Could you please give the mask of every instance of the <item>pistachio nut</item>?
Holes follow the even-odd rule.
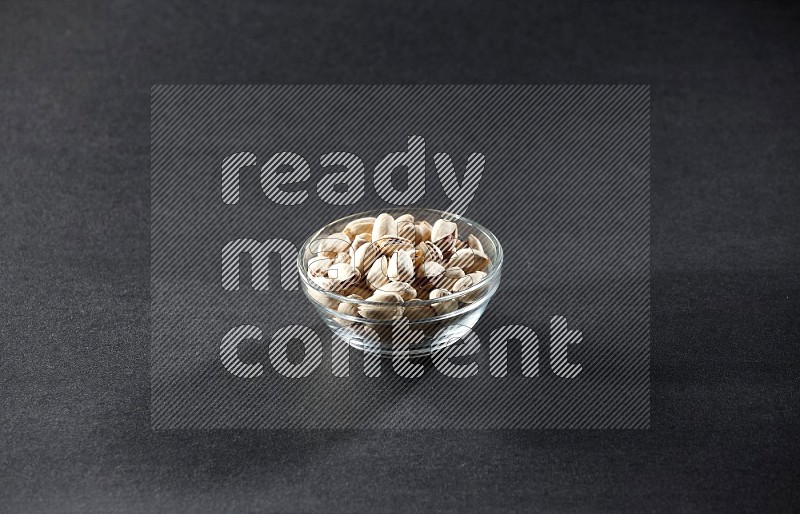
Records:
[[[365,275],[375,261],[380,257],[380,253],[376,246],[372,243],[367,243],[360,246],[353,252],[352,265],[363,275]]]
[[[466,275],[455,282],[452,288],[452,293],[463,291],[481,282],[486,277],[486,273],[478,271]],[[478,290],[467,293],[458,299],[464,303],[471,303],[477,300],[485,291],[486,287],[480,287]]]
[[[350,302],[342,301],[338,306],[336,310],[341,314],[355,317],[359,317],[358,308],[359,304]],[[364,300],[364,298],[356,294],[352,294],[347,296],[348,299],[359,300]]]
[[[404,316],[408,319],[412,321],[421,320],[432,317],[436,316],[437,312],[429,305],[413,305],[404,308]]]
[[[406,214],[396,218],[397,232],[398,236],[409,240],[413,243],[415,236],[415,227],[414,218],[412,214]]]
[[[361,218],[352,221],[347,224],[342,232],[348,236],[349,236],[352,241],[358,235],[367,234],[371,234],[376,217],[367,217]]]
[[[459,279],[453,284],[452,291],[454,293],[460,292],[469,288],[476,284],[473,277],[469,275],[465,275],[465,276]]]
[[[423,220],[415,224],[415,238],[414,242],[415,246],[424,241],[431,241],[431,236],[432,226],[428,222]]]
[[[309,287],[307,290],[309,295],[318,303],[330,309],[336,309],[338,306],[338,301],[328,296],[314,287]],[[335,286],[335,281],[326,277],[312,277],[311,282],[319,288],[328,291],[332,291]]]
[[[410,240],[397,236],[385,236],[373,241],[373,243],[381,253],[387,256],[390,256],[396,252],[401,251],[405,251],[410,252],[414,250],[414,245]]]
[[[371,242],[371,234],[357,234],[353,239],[351,246],[351,252],[353,252],[358,248],[364,244]]]
[[[455,311],[458,307],[458,302],[454,299],[450,300],[445,300],[431,304],[431,308],[439,315],[447,314]],[[441,288],[435,289],[430,292],[430,300],[436,300],[444,298],[452,294],[448,290]]]
[[[334,259],[316,257],[312,257],[308,263],[308,267],[307,271],[309,277],[320,277],[327,276],[327,272],[330,266],[334,264]]]
[[[342,263],[351,264],[352,259],[349,251],[347,252],[339,252],[334,259],[334,263],[339,264],[337,263]]]
[[[359,281],[361,277],[360,272],[353,266],[347,263],[335,263],[329,267],[327,274],[328,278],[335,280],[338,283],[333,286],[339,291],[343,290]]]
[[[437,289],[445,289],[449,291],[457,281],[465,276],[465,272],[461,268],[454,266],[455,267],[446,268],[443,273],[431,280],[431,282],[435,285]]]
[[[486,272],[480,271],[474,271],[476,272],[469,273],[468,276],[471,277],[474,283],[478,283],[482,281],[486,278],[487,274]]]
[[[373,242],[384,236],[398,236],[396,222],[392,216],[387,213],[382,213],[375,219],[371,234]]]
[[[468,247],[481,252],[485,252],[484,251],[482,244],[478,238],[474,234],[470,234],[466,241]]]
[[[352,302],[342,301],[336,309],[339,314],[355,317],[359,317],[358,308],[358,304]],[[334,321],[340,325],[346,327],[353,326],[356,322],[339,317],[333,317]],[[352,294],[354,295],[348,295],[347,298],[355,300],[363,300],[363,298],[358,295]]]
[[[364,318],[373,319],[391,320],[401,318],[404,310],[401,305],[404,301],[399,294],[390,292],[377,292],[366,300],[370,302],[379,302],[390,305],[381,305],[359,304],[358,309],[359,315]]]
[[[389,282],[388,271],[388,260],[386,256],[382,256],[377,258],[370,267],[366,275],[366,282],[370,289],[376,290]]]
[[[367,300],[372,302],[391,303],[403,303],[404,300],[400,294],[395,292],[389,291],[375,291]]]
[[[394,282],[390,282],[382,286],[376,290],[376,293],[390,292],[399,294],[404,301],[409,301],[414,299],[418,296],[416,291],[409,282],[396,281]]]
[[[429,241],[423,241],[416,246],[414,252],[414,263],[417,268],[422,265],[423,262],[430,261],[438,262],[444,264],[444,257],[440,249],[436,245]]]
[[[449,260],[450,258],[456,250],[456,240],[448,239],[443,239],[436,243],[441,250],[443,254],[445,261]]]
[[[436,243],[444,239],[457,239],[458,236],[456,223],[442,219],[438,219],[434,224],[431,231],[431,240]]]
[[[326,291],[332,291],[334,285],[334,281],[326,276],[322,277],[315,277],[311,278],[311,282],[312,282],[319,288]]]
[[[389,279],[394,282],[410,282],[414,277],[414,263],[410,252],[404,251],[398,251],[393,253],[389,261],[387,272]]]
[[[481,251],[467,247],[458,250],[452,255],[447,264],[448,267],[459,267],[463,269],[465,273],[473,273],[471,272],[482,270],[488,265],[489,261],[488,257]]]
[[[351,242],[350,237],[343,233],[334,233],[320,238],[311,243],[311,251],[316,254],[333,252],[334,253],[346,252],[350,248]]]
[[[373,294],[372,290],[361,286],[361,285],[356,284],[345,289],[341,294],[345,296],[349,296],[356,295],[362,298],[367,298]]]
[[[436,288],[434,284],[444,273],[445,269],[443,265],[434,261],[425,261],[417,270],[417,282],[420,289],[427,290],[435,289]]]

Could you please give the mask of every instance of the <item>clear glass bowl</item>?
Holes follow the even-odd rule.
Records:
[[[395,208],[362,212],[339,219],[323,227],[308,238],[298,253],[297,266],[303,291],[327,326],[340,338],[360,350],[386,356],[401,353],[408,357],[424,356],[456,342],[467,334],[475,326],[499,286],[503,261],[502,247],[497,239],[489,230],[477,223],[464,217],[455,221],[450,212],[420,208]],[[376,217],[384,211],[396,218],[404,214],[414,215],[415,222],[428,221],[432,226],[440,217],[456,223],[460,240],[473,234],[479,240],[490,262],[484,271],[486,275],[483,280],[463,290],[438,299],[416,299],[399,304],[355,299],[321,288],[310,279],[307,272],[309,261],[318,256],[312,250],[315,242],[331,234],[341,232],[350,221],[366,217]],[[399,319],[375,319],[349,315],[336,310],[342,303],[392,309],[403,308],[404,316]],[[420,317],[418,313],[438,312],[443,313],[427,317]]]

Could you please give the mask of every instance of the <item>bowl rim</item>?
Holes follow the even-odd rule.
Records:
[[[310,235],[300,247],[296,261],[296,267],[302,281],[306,287],[312,288],[329,298],[337,301],[360,305],[381,306],[395,306],[400,305],[405,307],[428,306],[460,298],[491,284],[500,274],[504,259],[502,246],[496,236],[488,229],[479,223],[469,218],[447,211],[421,207],[394,207],[390,208],[368,210],[347,215],[328,223]],[[420,300],[416,299],[400,303],[363,300],[356,300],[318,287],[307,275],[307,270],[304,266],[304,256],[308,247],[327,229],[348,219],[356,219],[364,217],[374,217],[382,213],[392,213],[393,211],[413,214],[420,211],[434,214],[442,218],[457,222],[463,222],[480,232],[491,242],[495,249],[496,258],[491,271],[487,275],[485,279],[461,291],[453,293],[438,299]]]

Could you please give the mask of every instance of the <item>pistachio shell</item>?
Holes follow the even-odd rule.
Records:
[[[366,243],[355,250],[353,254],[352,264],[363,276],[367,272],[378,257],[380,257],[380,253],[376,246],[372,243]]]
[[[465,273],[470,273],[484,269],[488,265],[489,261],[488,257],[481,251],[467,247],[458,250],[453,254],[448,262],[448,267],[459,267],[463,269]]]
[[[439,219],[434,224],[431,231],[431,239],[434,243],[440,241],[446,238],[449,239],[457,239],[458,235],[456,223],[444,220],[445,219]]]
[[[447,314],[455,311],[458,307],[458,302],[454,299],[452,300],[446,300],[431,304],[431,308],[439,315]],[[435,289],[430,292],[430,299],[432,300],[445,298],[451,294],[448,290],[441,288]]]
[[[343,302],[338,305],[337,310],[339,313],[355,317],[359,316],[358,311],[358,304],[349,302]],[[356,294],[352,294],[347,296],[347,298],[357,300],[364,300],[364,298]]]
[[[363,305],[363,304],[359,306],[359,313],[361,317],[368,319],[393,320],[401,318],[403,314],[403,309],[400,305],[396,307],[392,306],[379,306]],[[370,327],[380,334],[381,327]]]
[[[396,281],[394,282],[390,282],[377,289],[376,294],[379,292],[390,292],[399,294],[404,301],[409,301],[414,299],[418,296],[416,291],[409,282]]]
[[[414,256],[414,261],[415,267],[420,267],[424,261],[434,261],[444,264],[444,257],[440,249],[436,245],[429,241],[422,241],[415,247]]]
[[[432,279],[431,281],[437,288],[442,289],[451,290],[456,281],[465,276],[464,271],[458,267],[446,268],[442,274]]]
[[[420,320],[436,316],[437,314],[435,310],[431,306],[427,305],[419,305],[417,306],[410,306],[404,308],[404,316],[410,320],[414,321],[416,320]]]
[[[404,300],[400,294],[395,292],[378,290],[373,293],[373,295],[368,298],[368,301],[376,302],[391,303],[403,303]]]
[[[401,251],[405,251],[410,252],[414,250],[413,244],[410,240],[396,236],[384,236],[372,242],[380,252],[386,256],[390,256],[396,252]]]
[[[436,289],[435,282],[444,274],[445,270],[443,265],[434,261],[425,261],[417,270],[417,283],[420,289],[427,290]]]
[[[389,261],[387,273],[390,280],[398,282],[410,282],[414,277],[414,264],[410,252],[402,251],[398,251],[393,253]]]
[[[320,277],[327,276],[327,272],[330,266],[334,264],[334,259],[313,257],[309,260],[307,272],[309,277]]]
[[[470,234],[466,241],[468,247],[479,251],[484,252],[482,244],[478,238],[474,234]]]
[[[360,272],[350,264],[346,263],[335,263],[329,267],[327,274],[328,278],[330,278],[340,282],[347,282],[352,283],[357,282],[360,278]]]
[[[474,283],[478,283],[482,281],[486,278],[487,274],[486,272],[480,271],[477,271],[467,274],[472,278]]]
[[[478,271],[466,275],[455,282],[452,288],[452,292],[459,292],[465,290],[482,281],[486,277],[486,273]],[[464,303],[471,303],[475,301],[485,292],[486,288],[481,286],[478,290],[468,293],[458,299]]]
[[[416,229],[415,231],[414,217],[410,214],[406,214],[396,218],[397,232],[398,236],[409,240],[413,243],[415,236]]]
[[[403,313],[403,309],[401,305],[403,301],[402,297],[396,293],[382,292],[377,292],[366,301],[377,302],[381,302],[399,305],[379,305],[359,304],[358,309],[360,316],[370,319],[397,319],[401,317]]]
[[[354,220],[348,223],[343,231],[343,233],[347,235],[353,240],[357,235],[366,234],[371,234],[376,217],[367,217]]]
[[[441,275],[446,271],[443,265],[437,262],[433,261],[426,261],[418,268],[417,273],[418,277],[432,278],[437,277]]]
[[[352,242],[350,251],[353,252],[358,248],[364,244],[371,242],[371,234],[359,234],[354,237]]]
[[[358,284],[356,284],[345,289],[341,294],[345,296],[358,296],[363,299],[363,298],[367,298],[373,294],[373,291]]]
[[[335,281],[326,276],[324,277],[313,277],[311,280],[315,285],[321,289],[328,291],[332,291],[335,284]]]
[[[318,303],[330,309],[336,309],[338,306],[338,301],[329,297],[322,292],[310,286],[307,291],[309,295]],[[332,280],[326,277],[314,277],[310,279],[316,286],[324,290],[332,291],[335,286],[335,281]]]
[[[432,226],[428,222],[424,220],[415,224],[415,238],[414,243],[417,245],[424,241],[431,241],[431,236]]]
[[[334,263],[339,264],[337,263],[342,263],[351,264],[351,257],[350,252],[338,252],[334,260]]]
[[[316,254],[332,252],[334,253],[347,252],[351,244],[351,240],[350,237],[343,233],[335,233],[320,238],[311,243],[311,251]]]
[[[384,236],[397,236],[397,226],[393,217],[387,213],[382,213],[375,219],[371,235],[374,242]]]
[[[453,285],[452,290],[454,292],[459,292],[464,290],[470,287],[475,284],[473,278],[468,275],[464,275],[466,276],[459,278]]]
[[[369,269],[366,275],[366,281],[371,290],[376,290],[389,282],[389,278],[387,274],[388,268],[388,260],[384,255],[375,260]]]
[[[353,317],[359,317],[358,308],[358,304],[350,302],[344,301],[338,305],[336,310],[341,314]],[[332,318],[339,324],[343,326],[352,326],[356,322],[337,317]],[[360,295],[353,294],[346,297],[355,300],[364,300]]]

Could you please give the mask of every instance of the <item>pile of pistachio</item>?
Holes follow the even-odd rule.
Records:
[[[369,319],[394,320],[404,316],[410,320],[423,319],[455,311],[461,303],[474,302],[483,292],[475,291],[452,299],[425,305],[403,304],[416,299],[423,300],[442,299],[454,293],[462,291],[484,280],[489,260],[478,238],[472,235],[460,241],[456,223],[442,219],[437,220],[432,226],[426,221],[416,222],[410,213],[395,218],[383,212],[376,218],[362,218],[349,222],[341,232],[321,236],[310,245],[312,255],[308,260],[307,276],[318,288],[336,293],[353,300],[364,300],[383,303],[379,305],[340,302],[310,287],[310,294],[317,302],[342,314]]]

